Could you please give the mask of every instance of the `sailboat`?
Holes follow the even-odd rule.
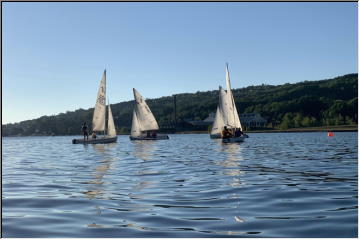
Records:
[[[156,132],[159,128],[156,120],[150,109],[146,103],[144,99],[134,87],[133,89],[135,104],[133,114],[131,131],[130,140],[160,140],[169,139],[168,135],[161,135]]]
[[[80,138],[82,139],[73,139],[72,142],[74,144],[95,144],[108,143],[112,143],[117,141],[117,136],[111,109],[108,102],[108,116],[107,135],[105,125],[106,121],[106,71],[105,69],[100,83],[98,93],[93,116],[92,125],[93,131],[103,132],[104,136],[100,137],[93,138],[89,137],[88,139]]]
[[[216,112],[215,117],[210,135],[210,138],[215,138],[213,139],[220,138],[221,138],[221,132],[224,126],[225,126],[224,119],[224,109],[221,108],[224,106],[224,101],[225,101],[224,97],[226,96],[226,93],[224,89],[220,86],[219,87],[219,103]]]
[[[219,90],[219,102],[216,113],[215,118],[212,129],[210,135],[211,138],[221,138],[221,133],[224,127],[232,129],[240,129],[242,132],[242,127],[237,110],[234,99],[231,89],[230,77],[228,68],[228,64],[226,64],[226,84],[227,90],[225,91],[220,85]],[[223,142],[242,142],[248,136],[244,134],[238,137],[234,137],[223,139]]]

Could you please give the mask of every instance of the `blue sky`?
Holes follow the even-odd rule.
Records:
[[[107,93],[111,103],[133,100],[132,90],[134,86],[146,99],[171,95],[176,93],[215,90],[220,85],[225,86],[225,62],[229,63],[232,87],[237,88],[265,83],[275,85],[310,80],[319,80],[357,72],[357,30],[357,2],[338,3],[331,2],[323,3],[266,3],[262,2],[252,3],[240,2],[206,3],[153,3],[58,3],[12,3],[2,3],[2,41],[3,54],[2,59],[2,123],[16,122],[78,109],[87,109],[94,106],[99,84],[103,70],[107,68]]]

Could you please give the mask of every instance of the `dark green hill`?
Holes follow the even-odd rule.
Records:
[[[358,86],[358,74],[348,74],[334,79],[315,81],[306,81],[293,84],[287,84],[276,86],[270,85],[252,86],[233,90],[234,96],[239,113],[246,113],[257,112],[267,119],[269,128],[276,128],[285,129],[295,127],[303,127],[333,125],[357,124]],[[54,116],[44,116],[33,120],[23,121],[19,123],[2,125],[2,136],[21,135],[69,135],[80,134],[81,124],[85,121],[91,123],[93,108],[85,110],[81,109],[71,112],[62,113]],[[178,127],[186,119],[200,120],[206,118],[210,112],[215,112],[218,102],[218,90],[203,92],[176,94],[177,110],[177,117]],[[161,128],[165,130],[174,126],[174,100],[172,96],[153,99],[148,99],[147,103],[156,117]],[[118,133],[125,133],[130,131],[133,106],[133,101],[127,101],[111,105],[115,123]]]

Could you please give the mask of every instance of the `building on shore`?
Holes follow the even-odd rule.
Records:
[[[267,120],[264,118],[258,113],[243,113],[245,114],[240,114],[240,120],[242,125],[248,127],[265,127],[267,123]]]

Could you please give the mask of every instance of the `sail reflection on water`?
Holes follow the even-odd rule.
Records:
[[[134,148],[133,149],[133,153],[135,157],[141,159],[145,161],[150,160],[153,158],[153,153],[155,149],[155,142],[153,141],[134,141],[133,144]]]
[[[139,163],[139,167],[133,179],[133,183],[132,189],[136,190],[132,197],[143,198],[143,193],[141,193],[141,190],[153,187],[154,181],[147,180],[148,177],[154,174],[158,174],[158,171],[152,169],[150,161],[153,160],[156,143],[155,141],[133,141],[133,154],[137,159],[144,160]]]
[[[239,176],[240,176],[246,173],[241,169],[241,161],[242,163],[244,159],[243,156],[243,151],[244,149],[241,143],[239,144],[224,144],[220,142],[219,143],[220,147],[218,151],[220,151],[225,157],[225,159],[219,162],[220,166],[224,167],[224,174],[228,176],[232,176],[235,178],[232,178],[230,183],[229,184],[233,187],[237,187],[243,184]]]
[[[115,147],[115,143],[111,143],[106,145],[99,144],[101,145],[93,145],[93,149],[102,156],[100,162],[100,164],[95,166],[94,171],[92,175],[92,179],[85,183],[89,184],[90,188],[88,191],[84,192],[87,198],[91,199],[96,198],[101,198],[105,196],[106,192],[105,187],[106,183],[104,180],[104,176],[109,173],[108,172],[111,168],[111,164],[115,161],[115,157],[109,155],[109,149],[113,148]]]

